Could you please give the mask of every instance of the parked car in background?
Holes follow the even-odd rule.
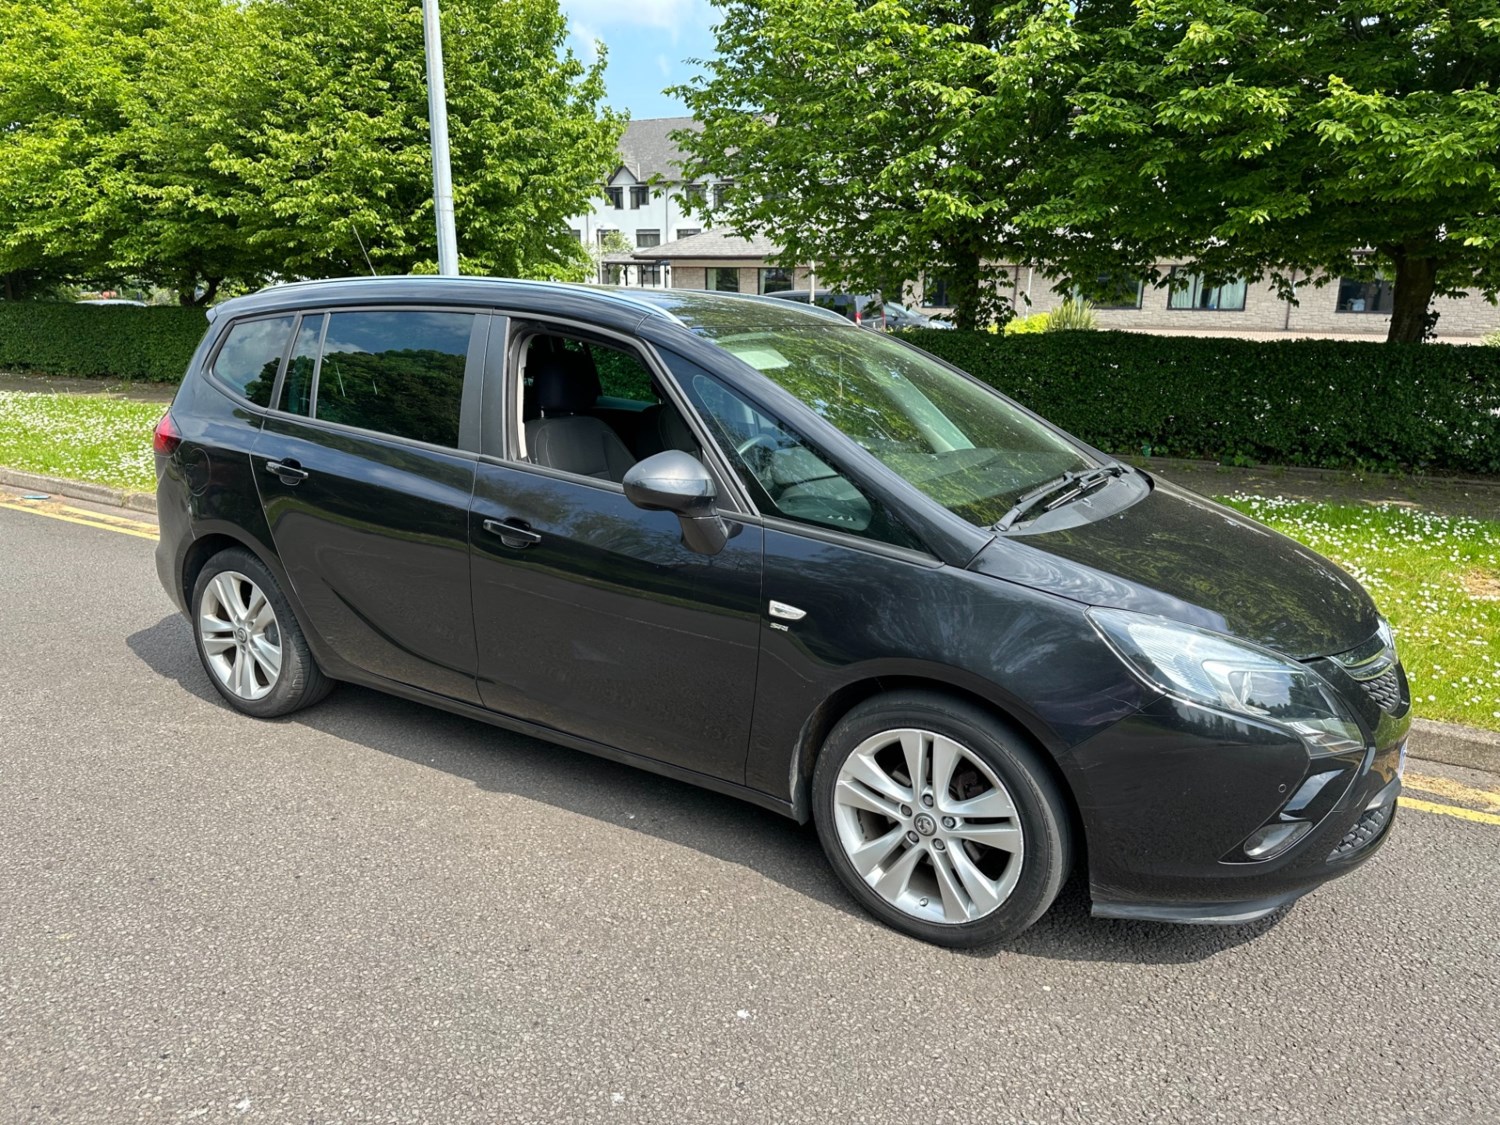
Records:
[[[126,306],[147,307],[147,303],[139,300],[122,298],[85,298],[74,302],[83,305],[110,306]]]
[[[887,330],[896,331],[912,328],[935,329],[952,329],[952,322],[935,318],[897,302],[886,300],[884,306]]]
[[[885,303],[879,295],[842,293],[826,289],[819,289],[814,292],[806,290],[787,290],[765,295],[774,299],[798,303],[804,305],[811,303],[820,308],[835,312],[859,326],[876,330],[886,330]]]
[[[683,290],[619,290],[481,278],[385,277],[282,285],[220,304],[157,434],[160,581],[186,618],[209,682],[237,710],[268,719],[316,703],[337,680],[354,682],[732,795],[815,825],[831,866],[850,894],[878,918],[919,939],[974,947],[1020,932],[1045,912],[1076,865],[1084,869],[1095,915],[1163,921],[1237,923],[1262,917],[1374,855],[1395,823],[1412,701],[1390,630],[1357,580],[1320,556],[1244,516],[1106,456],[976,380],[893,337],[857,330],[836,314],[775,299]],[[527,862],[512,826],[495,824],[496,840]]]

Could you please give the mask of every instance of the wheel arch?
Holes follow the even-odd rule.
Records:
[[[1021,718],[1001,704],[977,692],[943,680],[916,675],[884,675],[867,677],[842,685],[823,700],[803,724],[793,758],[792,777],[792,816],[801,824],[811,820],[811,783],[818,756],[830,733],[843,717],[867,699],[903,691],[924,691],[977,707],[1027,743],[1035,752],[1041,767],[1047,771],[1066,801],[1074,845],[1074,864],[1087,870],[1086,840],[1078,793],[1057,757]]]

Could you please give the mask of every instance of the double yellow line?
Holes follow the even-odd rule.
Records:
[[[17,495],[0,492],[0,507],[46,517],[71,523],[119,533],[153,541],[159,538],[156,525],[148,521],[111,514],[104,514],[72,506],[57,500],[27,500]]]

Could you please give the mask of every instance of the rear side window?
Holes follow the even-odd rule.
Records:
[[[315,415],[318,419],[438,445],[457,447],[465,365],[474,315],[467,313],[400,311],[330,313],[317,376]]]
[[[318,351],[326,316],[320,314],[304,316],[287,366],[282,395],[281,409],[289,413],[305,416],[311,415],[313,383]]]
[[[231,326],[213,364],[213,374],[251,402],[269,408],[278,371],[290,338],[295,316],[236,322]]]

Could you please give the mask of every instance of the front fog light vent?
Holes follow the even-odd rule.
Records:
[[[1242,846],[1245,857],[1254,860],[1268,859],[1285,851],[1310,830],[1312,825],[1305,821],[1277,822],[1264,826],[1248,837]]]

